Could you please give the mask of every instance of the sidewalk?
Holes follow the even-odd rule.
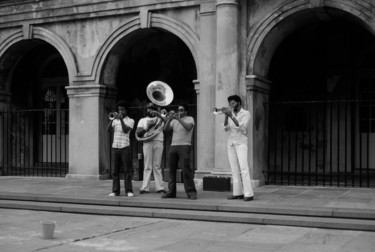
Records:
[[[16,208],[101,214],[186,219],[219,221],[249,223],[323,227],[334,228],[368,230],[375,231],[375,190],[362,188],[313,187],[295,186],[265,186],[255,189],[255,201],[245,202],[241,200],[226,200],[231,192],[198,191],[198,200],[189,200],[184,192],[183,184],[178,184],[178,193],[176,199],[161,199],[159,193],[153,193],[153,186],[150,193],[139,195],[140,181],[133,181],[133,186],[135,197],[131,198],[124,196],[123,182],[120,197],[110,197],[106,196],[111,192],[112,180],[106,180],[99,181],[58,178],[26,177],[0,177],[0,208]]]

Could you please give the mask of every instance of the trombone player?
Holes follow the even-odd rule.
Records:
[[[155,188],[157,193],[162,193],[166,191],[164,191],[162,175],[161,162],[163,151],[164,146],[163,145],[164,137],[163,130],[165,118],[161,114],[157,112],[157,106],[151,102],[146,105],[146,117],[140,119],[138,123],[136,131],[137,139],[143,142],[144,164],[143,181],[142,186],[140,189],[140,194],[149,193],[151,176],[152,172],[154,176]],[[151,137],[143,137],[146,132],[151,133]]]

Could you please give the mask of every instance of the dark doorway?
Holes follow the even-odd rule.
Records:
[[[3,151],[2,164],[4,175],[36,176],[65,176],[68,170],[69,115],[68,106],[68,99],[65,88],[69,83],[67,69],[62,57],[56,49],[43,41],[34,40],[21,42],[10,48],[6,55],[9,59],[14,59],[11,73],[9,77],[11,98],[9,108],[2,111],[4,116],[2,121]]]
[[[177,104],[181,103],[192,104],[196,104],[196,96],[194,88],[193,81],[197,78],[194,60],[191,53],[188,48],[181,39],[172,34],[150,29],[148,33],[133,41],[132,45],[122,56],[116,83],[119,90],[118,95],[119,99],[125,99],[129,101],[131,106],[143,106],[148,100],[146,93],[146,88],[149,83],[156,80],[162,81],[168,84],[172,89],[174,93],[174,99],[173,104]]]
[[[372,154],[375,150],[371,130],[372,116],[370,103],[375,102],[374,96],[364,98],[362,85],[368,90],[374,90],[373,86],[374,82],[368,79],[364,80],[363,62],[374,49],[375,40],[374,36],[352,17],[339,11],[326,10],[329,18],[317,20],[301,27],[283,41],[277,49],[272,59],[269,70],[269,78],[272,82],[269,107],[270,118],[269,139],[269,161],[268,182],[275,184],[286,184],[375,187],[375,162],[371,160]],[[367,130],[363,132],[363,122],[365,122]],[[365,106],[368,112],[363,112]]]
[[[146,93],[146,89],[149,83],[156,80],[165,82],[170,86],[174,94],[174,98],[171,104],[163,108],[168,111],[172,109],[176,110],[176,106],[180,104],[186,104],[189,109],[188,114],[196,120],[196,90],[195,92],[193,81],[197,79],[197,73],[194,59],[192,54],[186,44],[174,34],[162,30],[154,29],[142,29],[132,33],[120,40],[112,51],[103,74],[103,83],[110,85],[115,85],[117,89],[117,95],[116,100],[124,99],[129,102],[130,109],[129,116],[135,120],[135,129],[140,119],[145,116],[145,105],[150,101]],[[130,133],[131,141],[132,164],[136,172],[142,165],[143,160],[139,160],[138,158],[142,152],[142,143],[137,141],[134,136],[135,130]],[[164,150],[162,164],[164,170],[167,166],[167,155],[171,141],[171,137],[170,133],[165,133]],[[195,168],[195,150],[194,146],[196,137],[196,131],[194,131],[192,156],[191,161],[191,166]],[[117,61],[116,71],[110,69],[111,63],[116,64]],[[140,175],[135,172],[135,180]]]

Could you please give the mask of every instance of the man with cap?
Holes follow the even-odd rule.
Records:
[[[155,187],[156,192],[159,193],[165,192],[163,185],[161,162],[163,151],[164,146],[163,145],[164,139],[163,128],[165,119],[157,111],[157,107],[152,103],[148,103],[146,106],[146,117],[140,119],[137,126],[136,133],[138,137],[142,137],[145,133],[157,125],[160,132],[152,137],[143,141],[144,166],[143,181],[142,186],[140,189],[140,194],[149,193],[150,187],[151,174],[153,173],[154,177]]]

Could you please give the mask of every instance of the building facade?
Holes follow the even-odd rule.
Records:
[[[109,136],[105,129],[108,122],[108,114],[114,107],[117,100],[126,98],[134,108],[142,107],[147,100],[145,89],[148,83],[154,80],[161,80],[169,84],[175,93],[174,104],[189,103],[196,121],[194,161],[197,179],[207,175],[229,175],[230,171],[226,151],[226,136],[223,131],[223,116],[213,116],[213,108],[227,106],[227,96],[237,94],[242,98],[244,107],[252,113],[249,129],[249,163],[254,184],[294,182],[311,185],[322,183],[353,185],[359,177],[361,185],[371,186],[372,173],[375,168],[375,115],[372,111],[372,101],[375,88],[375,22],[374,3],[370,0],[271,0],[257,1],[235,0],[146,0],[142,1],[130,0],[2,0],[0,4],[0,132],[0,167],[15,169],[38,164],[64,163],[68,166],[67,177],[89,179],[107,179],[110,162]]]

